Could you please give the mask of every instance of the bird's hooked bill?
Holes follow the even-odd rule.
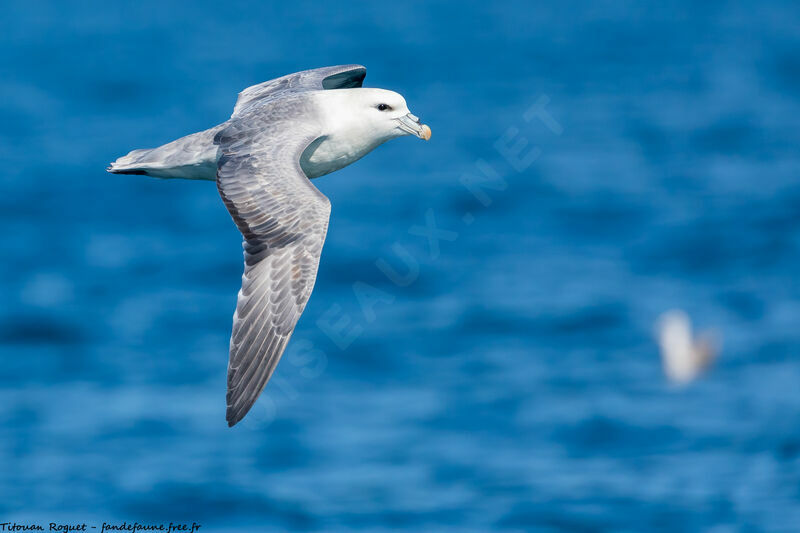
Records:
[[[428,141],[431,137],[431,130],[429,126],[420,123],[420,119],[409,112],[408,114],[397,119],[401,129],[422,139]]]
[[[432,133],[430,127],[426,125],[422,124],[422,131],[420,137],[421,138],[427,141],[428,140],[430,139]]]

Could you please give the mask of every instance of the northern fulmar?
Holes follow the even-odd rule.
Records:
[[[107,171],[118,174],[139,174],[161,178],[215,180],[220,196],[243,237],[244,272],[234,315],[228,363],[226,420],[231,427],[246,415],[271,377],[313,289],[330,213],[330,201],[309,181],[348,166],[388,140],[410,134],[428,141],[432,130],[409,112],[404,97],[393,91],[361,87],[367,70],[361,65],[345,65],[302,71],[253,86],[240,92],[230,120],[204,131],[195,133],[153,149],[135,150],[111,163]]]

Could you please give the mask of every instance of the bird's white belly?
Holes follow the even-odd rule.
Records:
[[[340,136],[325,136],[314,141],[303,153],[300,159],[301,168],[309,178],[315,178],[338,170],[356,161],[382,143],[366,137],[360,138],[344,138]]]

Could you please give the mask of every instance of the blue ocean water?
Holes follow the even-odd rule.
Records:
[[[0,302],[0,522],[198,522],[207,531],[792,531],[800,530],[800,244],[800,8],[795,2],[430,2],[376,3],[112,2],[38,3],[4,2],[0,39]],[[298,69],[357,62],[368,66],[366,85],[398,90],[434,133],[429,144],[410,138],[390,142],[351,167],[314,182],[333,201],[332,219],[314,293],[272,382],[247,418],[232,430],[224,423],[227,346],[242,266],[240,238],[212,183],[109,175],[106,163],[134,148],[152,147],[226,120],[242,88]],[[675,389],[663,379],[652,327],[661,311],[685,308],[699,328],[713,328],[724,344],[712,373],[687,388]]]

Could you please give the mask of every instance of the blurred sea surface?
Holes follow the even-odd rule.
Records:
[[[608,531],[796,531],[800,526],[800,36],[800,6],[795,2],[686,2],[638,2],[282,3],[53,3],[5,2],[0,47],[0,473],[0,521],[199,522],[205,531]],[[240,89],[297,70],[344,63],[367,65],[366,85],[397,90],[434,133],[428,144],[409,137],[388,143],[351,167],[313,182],[334,204],[315,291],[271,383],[249,416],[233,430],[225,425],[225,376],[231,320],[242,269],[240,238],[212,183],[109,175],[105,165],[134,148],[153,147],[227,120]],[[675,389],[663,379],[652,327],[661,311],[685,308],[700,329],[711,328],[724,340],[722,357],[709,375],[687,388]],[[488,169],[493,177],[477,196],[463,183]],[[520,149],[521,159],[504,156],[503,149]]]

